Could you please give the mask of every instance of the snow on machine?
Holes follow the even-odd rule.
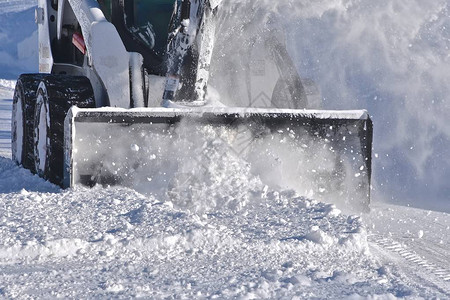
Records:
[[[166,184],[169,190],[187,174],[194,163],[208,169],[208,159],[201,156],[218,144],[251,165],[254,172],[265,168],[265,174],[272,172],[279,182],[314,190],[319,195],[340,195],[367,207],[370,197],[372,123],[366,110],[341,111],[311,110],[320,97],[314,84],[300,77],[287,51],[285,42],[271,29],[269,34],[253,35],[247,39],[247,50],[227,54],[238,57],[234,65],[230,64],[223,70],[214,66],[217,60],[215,43],[219,37],[228,37],[219,23],[230,18],[230,9],[222,10],[224,3],[216,0],[39,0],[36,15],[39,37],[39,74],[21,74],[15,89],[12,121],[12,157],[18,164],[63,187],[119,184],[132,187],[137,184]],[[221,86],[225,79],[237,80],[232,68],[242,70],[242,79],[228,89]],[[210,95],[222,89],[232,95],[224,100]],[[181,167],[187,160],[192,164],[189,168]]]

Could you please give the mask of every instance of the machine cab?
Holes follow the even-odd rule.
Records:
[[[108,20],[115,25],[128,52],[138,52],[143,56],[145,69],[151,74],[165,76],[167,67],[165,63],[167,47],[168,33],[173,13],[177,6],[177,0],[98,0],[101,9]]]

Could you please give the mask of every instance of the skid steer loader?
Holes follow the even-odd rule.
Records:
[[[63,187],[118,184],[129,186],[136,184],[151,184],[146,172],[156,172],[160,178],[167,176],[169,168],[177,168],[181,160],[180,154],[199,149],[221,143],[236,155],[254,166],[255,173],[261,167],[272,170],[287,183],[312,182],[311,188],[323,195],[338,193],[367,207],[370,197],[372,123],[366,110],[343,111],[309,110],[319,97],[314,84],[300,78],[286,49],[286,44],[273,29],[268,35],[254,35],[246,40],[247,50],[234,52],[237,59],[221,70],[217,67],[214,44],[217,36],[227,37],[219,32],[219,20],[229,19],[229,13],[221,14],[223,2],[216,0],[39,0],[36,15],[39,37],[39,74],[21,74],[17,82],[13,102],[12,131],[12,154],[13,160],[48,180]],[[218,100],[211,96],[215,88],[208,83],[210,78],[227,98]],[[233,83],[236,77],[231,70],[242,70],[242,79]],[[209,161],[190,156],[188,160],[207,165]],[[231,86],[221,86],[227,76],[231,79]],[[220,76],[210,76],[211,68]]]

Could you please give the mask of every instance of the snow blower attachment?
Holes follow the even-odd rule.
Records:
[[[322,111],[222,108],[217,109],[165,109],[161,108],[134,110],[86,109],[71,109],[66,122],[65,186],[103,184],[101,185],[119,184],[139,189],[140,185],[155,190],[163,185],[165,189],[179,173],[193,172],[193,168],[203,167],[207,171],[209,163],[208,147],[220,144],[224,153],[235,155],[244,164],[249,164],[253,173],[262,176],[263,182],[289,188],[303,188],[314,192],[316,197],[339,196],[359,203],[362,207],[367,207],[370,195],[372,123],[366,111]]]
[[[219,19],[221,0],[82,0],[39,0],[36,14],[39,36],[39,74],[24,74],[18,79],[13,104],[12,133],[12,156],[15,161],[46,179],[63,187],[118,184],[154,192],[160,189],[168,193],[194,169],[204,169],[207,175],[214,160],[211,149],[226,156],[233,155],[241,163],[249,166],[252,173],[258,175],[265,184],[295,189],[308,195],[352,199],[367,208],[370,194],[372,123],[366,111],[341,111],[307,110],[320,100],[317,87],[311,81],[300,78],[279,30],[265,28],[247,18],[243,27],[234,25],[239,19],[234,12],[243,11],[242,7],[225,9]],[[223,55],[219,52],[229,47],[228,39],[240,34],[241,51],[235,55]],[[223,22],[217,27],[218,20],[227,20],[236,28],[263,29],[252,34],[236,33],[227,29]],[[225,65],[225,71],[215,67],[216,77],[209,83],[211,67],[215,62],[217,66]],[[207,95],[210,90],[220,93],[231,92],[219,100]],[[217,47],[219,54],[213,54],[215,40],[227,47]],[[236,70],[243,70],[242,79],[234,75]],[[219,62],[221,56],[233,60]],[[231,79],[231,86],[227,86],[225,78]]]

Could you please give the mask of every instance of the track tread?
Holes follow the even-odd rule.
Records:
[[[15,162],[22,164],[22,166],[34,172],[33,138],[34,117],[36,98],[36,92],[40,82],[45,75],[43,74],[23,74],[17,79],[13,100],[13,111],[12,134],[12,155]],[[23,125],[23,141],[16,141],[18,127],[15,126],[14,122],[17,102],[20,98],[22,100],[23,116],[22,115]],[[22,157],[16,157],[16,152],[17,142],[22,143]]]
[[[92,87],[88,78],[81,76],[59,75],[47,75],[41,80],[45,87],[46,93],[44,96],[44,101],[48,102],[50,125],[47,133],[50,138],[50,149],[47,150],[47,163],[41,175],[53,183],[62,185],[63,177],[64,155],[64,121],[68,111],[73,105],[82,108],[91,108],[95,107],[95,101]],[[35,118],[35,128],[39,127],[38,121],[39,119],[39,112],[35,111],[34,120]],[[35,162],[39,160],[37,153],[37,149],[35,148],[34,154]],[[34,139],[36,147],[38,138],[36,131]],[[43,89],[38,91],[43,93]]]

